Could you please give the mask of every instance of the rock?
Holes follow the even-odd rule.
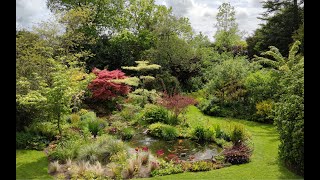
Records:
[[[216,159],[213,157],[212,156],[211,162],[216,163]]]

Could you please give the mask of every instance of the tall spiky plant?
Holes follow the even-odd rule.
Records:
[[[295,42],[290,49],[288,58],[282,56],[280,52],[279,53],[279,49],[273,46],[269,46],[269,48],[270,50],[260,54],[266,56],[270,56],[274,59],[273,60],[268,58],[256,56],[256,54],[252,60],[260,64],[263,64],[268,65],[272,68],[279,71],[287,71],[292,69],[293,65],[297,64],[299,61],[303,60],[304,57],[297,55],[298,49],[299,51],[299,45],[302,43],[299,41],[295,41]]]

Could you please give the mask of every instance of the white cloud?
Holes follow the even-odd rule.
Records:
[[[193,28],[197,33],[201,31],[206,35],[213,41],[213,36],[216,30],[215,26],[216,22],[216,15],[218,11],[218,7],[224,2],[230,2],[233,7],[234,5],[236,12],[236,16],[239,26],[239,30],[248,32],[250,34],[259,27],[258,25],[262,21],[256,18],[265,11],[262,8],[261,0],[156,0],[156,4],[164,5],[168,7],[173,6],[173,13],[178,16],[183,16],[188,17]],[[46,0],[16,0],[16,27],[23,27],[30,28],[40,22],[40,21],[49,19],[52,15],[46,6]]]
[[[30,28],[37,23],[41,22],[40,21],[49,19],[51,14],[49,10],[47,9],[46,4],[46,0],[16,0],[16,27],[21,27]]]
[[[266,1],[264,0],[248,0],[248,2],[251,6],[252,7],[261,7],[263,1]]]
[[[173,13],[179,16],[183,16],[188,17],[193,28],[197,33],[201,31],[202,32],[209,37],[209,39],[213,40],[213,35],[215,34],[216,28],[214,27],[216,23],[216,15],[218,11],[218,7],[225,2],[229,2],[235,8],[236,14],[236,18],[239,25],[239,29],[242,31],[245,31],[249,34],[253,33],[255,29],[259,28],[259,24],[261,23],[261,20],[257,19],[264,11],[260,2],[264,0],[202,0],[156,0],[156,3],[159,4],[165,5],[168,7],[172,6],[173,9]]]

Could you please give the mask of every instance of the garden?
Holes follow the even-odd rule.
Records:
[[[271,23],[279,19],[285,21],[297,4],[286,1],[281,6],[282,10],[267,19],[267,26],[263,26],[245,41],[239,32],[235,17],[228,19],[223,18],[227,14],[235,16],[234,7],[229,3],[222,3],[218,9],[215,42],[210,42],[208,37],[194,32],[187,18],[174,16],[172,9],[162,5],[157,5],[154,0],[106,1],[71,2],[50,0],[46,5],[55,14],[56,20],[45,22],[31,31],[25,29],[16,31],[16,179],[169,179],[303,179],[304,175],[304,58],[303,25],[298,20],[296,30],[289,35],[290,41],[285,44],[267,41],[268,37],[265,31],[272,31]],[[299,5],[295,18],[302,18],[304,9]],[[265,8],[279,7],[269,1],[265,1]]]

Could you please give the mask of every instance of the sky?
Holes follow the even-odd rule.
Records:
[[[188,18],[195,32],[199,34],[200,30],[203,34],[208,36],[210,40],[213,40],[213,36],[215,33],[216,29],[214,25],[216,24],[216,15],[218,11],[218,7],[224,2],[230,2],[231,5],[235,7],[236,17],[240,30],[247,32],[247,36],[253,33],[255,29],[259,28],[259,24],[262,24],[261,20],[257,19],[264,11],[262,7],[261,0],[156,0],[156,4],[164,5],[168,7],[172,6],[173,12],[176,16],[183,16]],[[52,15],[46,6],[46,0],[16,0],[16,28],[30,28],[35,25],[41,21],[45,21],[52,18]]]

